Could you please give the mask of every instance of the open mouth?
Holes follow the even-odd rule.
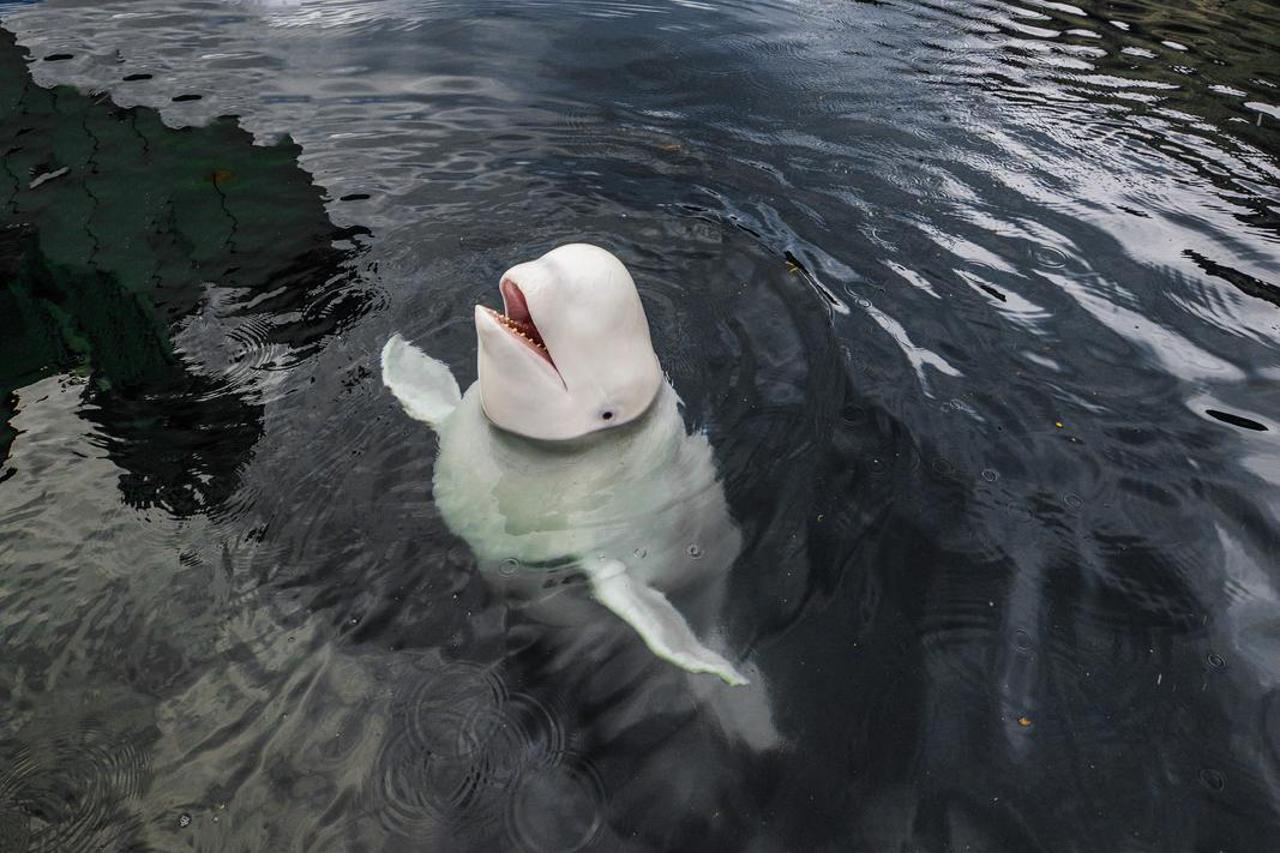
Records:
[[[504,312],[499,312],[486,306],[485,308],[497,321],[523,344],[554,367],[554,363],[527,306],[527,301],[517,285],[509,279],[503,279],[500,285],[504,306]]]

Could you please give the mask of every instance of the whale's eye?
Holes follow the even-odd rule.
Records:
[[[612,419],[614,417],[614,413],[611,411],[606,411],[602,414],[602,418],[607,421]]]

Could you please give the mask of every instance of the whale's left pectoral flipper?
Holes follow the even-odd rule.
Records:
[[[402,338],[399,334],[394,334],[385,345],[381,354],[382,381],[394,394],[410,416],[436,427],[456,409],[462,397],[457,381],[445,364],[429,356]]]
[[[593,595],[598,601],[632,627],[655,655],[693,673],[710,673],[735,686],[748,684],[748,680],[720,655],[702,644],[682,615],[662,593],[630,577],[624,564],[615,560],[602,558],[588,562],[586,567]]]

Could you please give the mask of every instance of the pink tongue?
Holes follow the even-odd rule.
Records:
[[[528,309],[526,300],[523,294],[515,283],[505,278],[500,284],[500,289],[504,304],[504,313],[511,319],[519,323],[531,323],[531,315]]]

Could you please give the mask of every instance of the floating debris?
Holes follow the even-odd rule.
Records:
[[[28,185],[28,189],[35,189],[48,182],[63,176],[70,172],[70,167],[63,167],[53,171],[43,173],[34,178]]]

